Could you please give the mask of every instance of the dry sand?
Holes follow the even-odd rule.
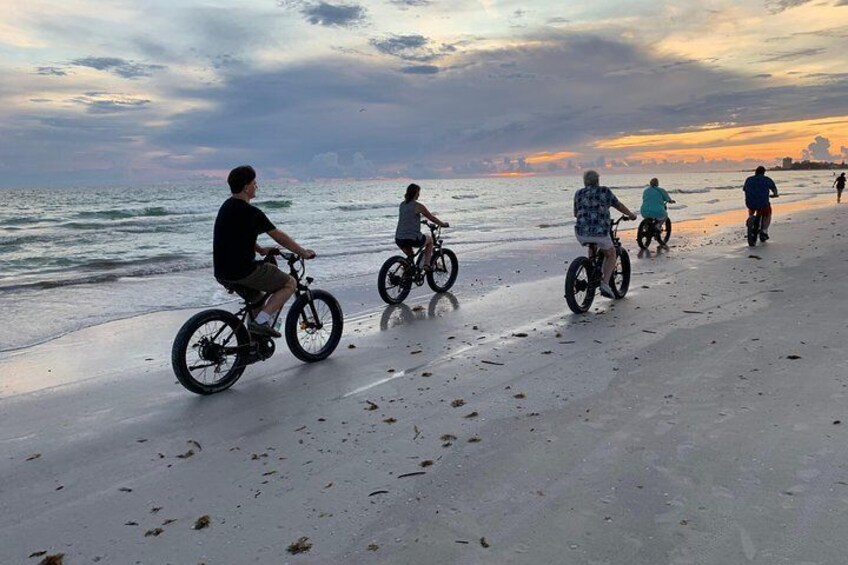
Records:
[[[211,397],[196,397],[176,385],[168,363],[170,340],[190,311],[160,314],[98,326],[1,359],[0,563],[38,563],[46,555],[64,553],[64,564],[430,563],[719,564],[834,564],[846,562],[848,519],[848,356],[842,346],[848,332],[846,222],[839,208],[787,209],[777,213],[770,243],[750,250],[742,239],[740,213],[675,227],[670,251],[637,255],[631,232],[624,236],[635,267],[630,294],[615,304],[599,297],[589,315],[571,316],[562,297],[563,263],[577,252],[573,245],[504,257],[501,271],[478,274],[465,262],[454,295],[434,297],[419,290],[402,308],[345,303],[350,317],[341,346],[327,362],[304,366],[282,348],[272,360],[251,367],[231,391]],[[483,280],[499,281],[501,288],[480,294]],[[303,537],[301,554],[286,549]],[[197,519],[206,516],[210,525],[194,530]]]

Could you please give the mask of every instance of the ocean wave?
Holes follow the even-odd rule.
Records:
[[[271,200],[258,203],[258,206],[262,208],[277,209],[289,208],[292,204],[292,201],[283,199],[284,200]]]
[[[95,210],[77,212],[73,217],[83,219],[92,219],[116,220],[140,217],[157,217],[166,216],[172,214],[167,208],[160,206],[154,206],[140,209]],[[181,214],[186,212],[175,212]]]
[[[666,191],[673,194],[694,194],[707,193],[712,190],[708,187],[703,187],[699,188],[687,188],[673,189]]]
[[[336,206],[335,209],[348,212],[359,211],[363,211],[385,209],[395,208],[396,205],[392,204],[361,203],[356,204],[348,204]]]
[[[209,257],[200,258],[184,255],[172,254],[155,257],[126,260],[114,260],[106,259],[91,261],[75,265],[70,269],[55,270],[33,275],[29,281],[21,282],[17,280],[6,283],[0,281],[0,293],[24,290],[40,290],[87,284],[99,284],[118,281],[123,278],[140,277],[175,273],[212,267]],[[39,275],[41,279],[31,280]]]
[[[455,195],[451,196],[451,198],[457,200],[470,199],[474,199],[479,198],[479,194],[457,194],[459,195]]]
[[[561,222],[547,223],[538,224],[538,228],[544,229],[569,226],[574,224],[574,220],[569,220]]]
[[[42,217],[32,216],[17,216],[0,220],[0,226],[18,226],[25,225],[34,224],[38,223],[42,221]]]
[[[741,191],[741,185],[735,184],[731,185],[726,185],[714,186],[706,187],[710,190],[725,190],[740,189]]]

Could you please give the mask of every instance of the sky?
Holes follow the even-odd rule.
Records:
[[[0,0],[4,16],[0,25],[0,186],[106,183],[123,184],[217,178],[239,164],[253,164],[265,179],[384,178],[446,178],[496,175],[561,174],[590,167],[620,170],[733,170],[761,163],[771,167],[782,157],[840,161],[848,156],[848,0],[594,0],[590,1],[550,0],[206,0]]]

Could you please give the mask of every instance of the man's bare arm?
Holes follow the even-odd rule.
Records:
[[[275,229],[268,232],[267,233],[272,239],[285,248],[307,259],[311,259],[315,256],[315,252],[309,249],[306,249],[301,246],[292,238],[284,232],[278,229]]]

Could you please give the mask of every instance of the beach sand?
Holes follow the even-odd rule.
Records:
[[[169,365],[170,342],[190,311],[155,314],[90,328],[1,358],[0,563],[38,563],[32,553],[65,554],[64,564],[418,563],[733,564],[843,563],[848,549],[848,414],[846,410],[848,311],[844,297],[848,264],[842,248],[848,235],[842,210],[821,199],[777,210],[770,243],[749,249],[743,238],[744,211],[675,226],[671,250],[638,255],[632,231],[623,235],[634,269],[629,295],[616,303],[599,297],[588,315],[572,316],[561,296],[565,265],[579,250],[573,243],[533,250],[505,250],[497,261],[464,261],[454,294],[437,296],[418,290],[401,307],[378,307],[372,280],[340,294],[348,317],[341,346],[328,361],[308,366],[295,361],[281,341],[274,359],[252,366],[230,391],[210,397],[193,396],[176,383]],[[302,537],[309,551],[293,555],[286,549]],[[194,530],[197,519],[206,516],[210,525]]]

